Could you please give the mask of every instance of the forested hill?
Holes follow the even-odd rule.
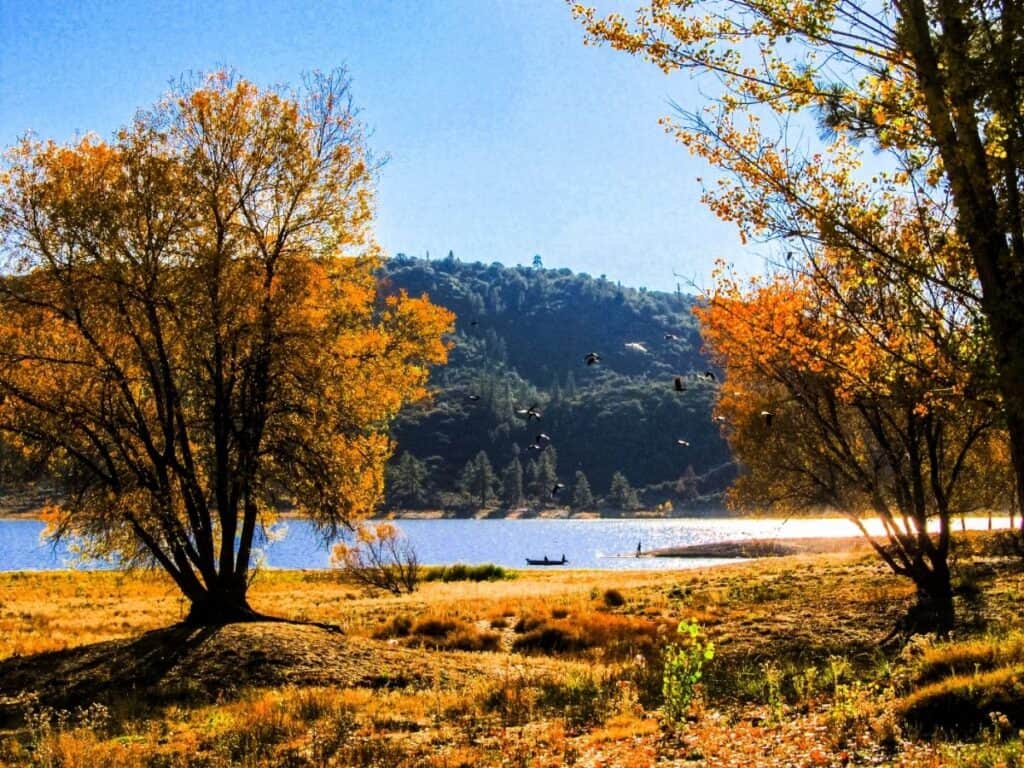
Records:
[[[669,502],[676,508],[694,508],[712,502],[733,476],[728,450],[710,416],[716,383],[704,375],[709,366],[700,353],[701,343],[690,296],[634,289],[572,271],[459,262],[450,253],[448,258],[431,261],[398,256],[387,261],[383,274],[392,289],[424,294],[457,314],[451,361],[432,376],[433,401],[402,413],[393,431],[398,447],[388,473],[388,504],[393,507],[506,507],[574,503],[577,508],[630,509],[638,502],[628,489],[637,489],[643,507]],[[535,405],[541,420],[515,413]],[[596,351],[601,361],[587,366],[583,357]],[[674,377],[683,376],[684,392],[675,391]],[[588,504],[586,489],[587,485],[594,500]]]

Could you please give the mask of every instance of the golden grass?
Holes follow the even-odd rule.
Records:
[[[159,702],[143,693],[108,690],[109,725],[86,722],[70,703],[62,721],[38,716],[0,731],[0,764],[79,766],[330,766],[488,766],[843,765],[853,761],[900,766],[976,765],[980,753],[959,742],[945,746],[901,732],[892,712],[910,716],[925,699],[898,698],[916,681],[938,677],[934,694],[988,689],[1021,696],[1015,676],[1024,643],[1020,605],[1024,573],[1012,563],[974,575],[986,601],[961,608],[980,626],[996,626],[1011,634],[996,638],[976,634],[957,644],[924,644],[916,655],[884,654],[876,647],[913,599],[913,589],[870,558],[858,554],[782,558],[703,570],[642,573],[593,572],[523,573],[511,581],[427,583],[414,595],[368,597],[326,572],[268,571],[259,573],[250,595],[254,608],[269,614],[341,625],[344,637],[311,627],[265,624],[224,628],[164,673],[170,698]],[[158,574],[91,573],[0,574],[0,661],[47,651],[67,651],[91,669],[118,671],[140,634],[177,622],[185,609],[172,585]],[[659,650],[681,619],[697,619],[717,648],[689,722],[679,729],[661,721]],[[529,633],[554,628],[575,640],[570,647],[515,653],[512,645]],[[988,764],[1011,764],[1016,732],[1007,731]],[[188,678],[231,682],[212,689],[187,686]],[[611,606],[604,596],[612,589],[623,598]]]

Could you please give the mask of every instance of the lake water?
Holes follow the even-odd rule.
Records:
[[[842,519],[794,519],[790,520],[719,518],[677,519],[518,520],[399,520],[394,522],[411,541],[421,562],[429,564],[468,563],[495,563],[507,567],[526,568],[526,557],[559,559],[564,553],[571,568],[629,569],[673,569],[697,567],[718,563],[722,560],[634,557],[638,541],[645,550],[674,546],[763,537],[858,536],[854,524]],[[45,525],[38,520],[0,520],[0,571],[111,567],[100,563],[77,563],[64,545],[56,547],[40,538]],[[261,546],[263,564],[276,568],[316,569],[329,567],[330,547],[321,540],[307,521],[290,519],[277,527],[272,541]],[[987,529],[988,519],[967,519],[968,528]],[[1008,527],[1008,518],[995,518],[994,527]]]

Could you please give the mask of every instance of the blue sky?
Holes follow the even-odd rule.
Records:
[[[538,252],[548,267],[564,267],[655,289],[674,289],[678,272],[703,283],[716,257],[732,261],[743,271],[761,272],[766,249],[742,249],[733,227],[718,222],[700,203],[698,178],[708,170],[659,129],[658,118],[671,112],[670,99],[690,109],[703,103],[696,84],[686,75],[669,76],[620,52],[582,46],[582,34],[562,0],[467,0],[291,2],[172,2],[0,0],[0,145],[9,146],[26,130],[62,141],[89,130],[106,137],[166,91],[169,81],[185,72],[230,66],[258,84],[297,82],[302,71],[348,66],[355,98],[372,133],[371,148],[390,157],[379,179],[377,238],[389,253],[443,256],[451,249],[461,260],[529,264]]]

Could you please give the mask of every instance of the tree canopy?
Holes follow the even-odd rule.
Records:
[[[1024,216],[1020,196],[1023,131],[1020,106],[1023,49],[1022,20],[1014,5],[898,0],[872,5],[840,0],[804,3],[691,0],[656,0],[638,10],[633,20],[571,3],[591,42],[602,42],[649,60],[666,72],[688,69],[708,75],[720,85],[709,105],[666,122],[666,127],[712,164],[735,175],[709,187],[707,202],[727,219],[740,220],[750,178],[759,177],[754,197],[763,204],[767,189],[772,203],[813,212],[808,226],[776,227],[769,207],[741,227],[744,233],[792,241],[783,246],[798,256],[837,235],[857,244],[863,259],[849,266],[864,279],[883,270],[922,278],[944,290],[946,273],[970,269],[968,304],[975,300],[985,322],[978,332],[992,352],[994,376],[978,379],[972,397],[985,385],[1002,401],[1017,478],[1017,497],[1024,496],[1024,337]],[[852,157],[868,149],[881,151],[872,157],[871,185],[860,188],[856,206],[833,206],[796,181],[806,172],[833,189],[847,190]],[[928,219],[926,248],[919,241],[901,249],[876,248],[877,221],[889,221],[899,199],[911,215],[922,209]],[[796,116],[805,111],[822,126],[825,152],[809,152]],[[795,267],[816,269],[806,260]]]
[[[967,327],[950,323],[937,348],[931,328],[911,313],[926,307],[896,300],[892,284],[881,282],[860,291],[856,316],[809,278],[780,276],[748,287],[722,278],[708,306],[700,311],[709,345],[726,374],[717,408],[734,453],[745,469],[729,493],[732,501],[746,508],[785,510],[832,508],[852,519],[896,573],[910,577],[919,589],[920,618],[934,628],[948,629],[952,623],[952,592],[948,560],[952,515],[1007,505],[1012,494],[1006,441],[997,409],[987,403],[948,397],[938,386],[950,369],[942,351],[971,341]],[[904,365],[861,329],[877,322],[894,322],[910,340],[906,348],[920,350],[920,358],[907,354]],[[879,540],[869,535],[867,519],[881,520],[884,534]]]
[[[281,503],[293,504],[329,534],[372,512],[381,495],[383,466],[391,451],[388,424],[403,405],[424,396],[429,367],[443,363],[448,350],[442,339],[454,316],[424,299],[382,292],[375,274],[379,261],[371,230],[375,163],[368,152],[343,71],[309,76],[299,91],[265,90],[223,71],[183,84],[107,142],[90,135],[69,146],[27,138],[9,152],[0,179],[0,247],[6,272],[0,283],[0,428],[28,452],[42,456],[70,493],[57,518],[57,534],[84,534],[97,550],[116,553],[127,562],[156,561],[170,574],[192,604],[193,621],[222,621],[252,616],[246,597],[255,537]]]

